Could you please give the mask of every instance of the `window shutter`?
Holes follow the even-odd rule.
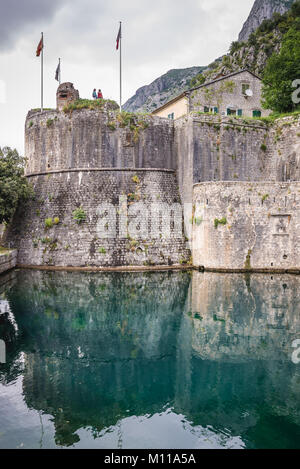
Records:
[[[204,108],[204,112],[207,113],[209,112],[209,109],[206,105]]]
[[[229,108],[227,110],[227,116],[231,115],[231,112]]]
[[[218,114],[219,110],[218,112],[218,107],[214,107],[214,113]]]
[[[261,111],[259,110],[254,110],[253,113],[253,117],[261,117]]]
[[[243,114],[243,113],[242,109],[239,109],[238,112],[238,116],[242,116]]]

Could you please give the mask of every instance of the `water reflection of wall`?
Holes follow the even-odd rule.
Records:
[[[99,431],[108,426],[116,424],[119,419],[128,415],[128,409],[135,415],[157,412],[174,395],[173,380],[176,364],[176,331],[179,326],[190,281],[190,275],[178,273],[124,274],[100,274],[27,272],[19,274],[19,279],[10,296],[11,304],[21,331],[26,360],[23,386],[27,406],[53,414],[55,423],[57,444],[71,444],[79,438],[74,433],[79,427],[90,426]]]
[[[90,426],[95,434],[119,421],[126,416],[159,413],[167,406],[173,406],[175,411],[186,416],[194,425],[211,426],[216,429],[226,429],[258,446],[266,432],[275,440],[277,436],[276,431],[289,423],[293,431],[300,422],[300,371],[291,361],[291,342],[299,330],[298,277],[286,276],[201,274],[194,271],[191,282],[189,273],[162,273],[140,274],[19,272],[17,281],[7,296],[19,330],[17,346],[26,356],[23,384],[24,397],[28,406],[54,416],[57,444],[70,445],[78,440],[77,429]]]
[[[239,434],[246,432],[250,440],[256,438],[257,432],[262,436],[268,430],[270,440],[278,438],[278,428],[284,428],[286,422],[280,420],[287,416],[290,423],[300,425],[300,369],[292,363],[292,342],[300,334],[300,299],[298,294],[300,277],[288,275],[249,275],[201,273],[194,272],[189,294],[187,307],[181,326],[182,331],[187,331],[185,348],[178,348],[178,360],[176,405],[179,412],[185,410],[196,425],[199,421],[203,425],[210,425],[216,421],[221,428],[230,428]],[[188,368],[181,365],[185,359],[189,363]],[[198,367],[196,358],[203,360]]]
[[[290,275],[267,275],[255,274],[248,276],[229,274],[194,273],[192,281],[188,314],[193,322],[192,345],[193,349],[204,359],[225,361],[263,359],[271,359],[284,361],[291,358],[292,350],[291,344],[300,330],[300,298],[298,294],[300,283],[300,277]]]
[[[104,273],[92,274],[72,273],[20,272],[17,284],[10,295],[10,300],[18,322],[23,331],[24,340],[28,339],[38,351],[51,350],[56,354],[71,357],[100,359],[96,354],[100,351],[101,360],[130,359],[139,357],[147,359],[157,358],[167,355],[173,338],[174,323],[180,321],[190,280],[190,274],[173,273],[125,274]]]

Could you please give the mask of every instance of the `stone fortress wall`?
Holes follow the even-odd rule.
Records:
[[[247,269],[290,269],[299,270],[300,262],[299,213],[300,173],[300,131],[299,119],[293,117],[281,119],[272,124],[227,118],[220,120],[214,117],[189,118],[183,125],[187,136],[185,141],[189,164],[185,167],[179,168],[179,178],[183,199],[188,200],[191,196],[191,187],[193,183],[193,237],[192,241],[193,259],[195,265],[213,269]],[[217,221],[222,220],[223,225]]]
[[[149,168],[176,169],[173,154],[173,139],[174,134],[173,123],[168,120],[162,120],[158,118],[142,117],[140,123],[124,125],[120,124],[114,117],[114,113],[107,110],[103,112],[95,110],[81,109],[68,113],[57,111],[49,111],[41,113],[29,113],[26,120],[25,129],[25,152],[28,162],[26,170],[28,174],[75,168]]]
[[[172,121],[142,116],[138,122],[118,122],[115,114],[108,109],[102,110],[81,109],[68,113],[61,111],[53,111],[29,113],[25,125],[25,138],[27,163],[26,174],[34,188],[36,198],[19,207],[13,222],[6,233],[6,245],[18,248],[18,264],[25,266],[93,267],[178,265],[189,262],[190,256],[184,233],[181,203],[175,171],[176,167],[173,148],[174,130]],[[74,219],[74,212],[81,207],[86,217],[81,224]],[[53,226],[44,226],[50,218]]]
[[[280,119],[273,124],[265,121],[221,116],[191,114],[175,121],[152,116],[139,116],[133,121],[123,121],[110,109],[99,110],[81,109],[68,112],[60,111],[29,112],[25,126],[26,156],[28,160],[26,172],[36,191],[35,200],[21,206],[5,236],[6,245],[19,250],[18,264],[39,266],[43,265],[89,267],[143,265],[178,265],[190,261],[189,247],[193,252],[193,265],[216,269],[300,269],[300,252],[297,231],[299,225],[298,210],[300,187],[300,141],[299,120],[295,118]],[[74,220],[73,211],[81,205],[86,213],[86,220],[79,225]],[[151,225],[151,214],[155,212],[155,204],[162,204],[154,222],[159,227],[154,236]],[[129,214],[127,221],[122,220],[124,209],[120,205],[120,195],[127,199],[126,210]],[[60,219],[54,226],[45,228],[45,219]],[[185,216],[185,233],[177,228],[183,224],[180,204]],[[103,204],[114,205],[113,211],[103,210]],[[129,230],[135,225],[136,230],[133,236]],[[115,232],[110,230],[115,222]]]
[[[300,194],[300,182],[213,182],[206,182],[194,186],[194,206],[193,247],[193,259],[195,265],[203,265],[207,269],[242,270],[259,269],[271,271],[277,269],[299,271],[300,259],[300,218],[299,214]]]
[[[19,249],[18,261],[19,265],[61,266],[90,267],[176,265],[188,262],[190,255],[183,236],[181,208],[175,173],[170,170],[114,170],[99,170],[65,171],[30,177],[36,195],[35,199],[20,207],[10,231],[11,247],[15,246]],[[73,212],[80,206],[85,210],[86,220],[79,224],[74,220]],[[60,219],[58,223],[46,229],[44,221],[49,218]],[[179,209],[176,213],[170,213],[169,206]],[[165,236],[166,225],[170,227],[169,236]],[[161,213],[156,212],[157,202],[162,209]],[[123,194],[125,199],[136,201],[124,203],[122,199]],[[160,228],[160,218],[164,223]]]
[[[177,157],[177,166],[179,183],[182,197],[184,201],[191,201],[193,184],[212,181],[300,181],[300,124],[299,119],[289,118],[280,119],[271,125],[258,120],[257,121],[227,117],[201,115],[184,117],[175,121],[175,150]]]

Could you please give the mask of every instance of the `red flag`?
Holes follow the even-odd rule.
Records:
[[[42,37],[38,45],[36,53],[36,56],[39,57],[42,50],[44,46],[43,41],[43,37]]]
[[[119,44],[121,37],[121,23],[120,26],[118,34],[116,41],[117,42],[116,46],[116,50],[120,49],[119,48]]]

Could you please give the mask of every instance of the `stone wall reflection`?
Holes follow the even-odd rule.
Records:
[[[299,295],[300,277],[289,275],[265,275],[257,274],[249,275],[202,273],[194,272],[188,296],[187,308],[181,324],[182,334],[186,337],[185,346],[178,349],[178,360],[176,406],[177,410],[189,415],[194,424],[211,425],[213,421],[222,428],[232,429],[237,434],[246,434],[253,440],[258,432],[262,435],[268,430],[270,441],[279,437],[274,432],[279,419],[288,417],[290,424],[300,425],[300,367],[292,363],[292,341],[300,336],[300,299]],[[194,363],[201,358],[201,367]]]
[[[289,275],[267,275],[257,274],[247,275],[207,273],[203,274],[194,272],[189,300],[188,314],[193,322],[192,345],[193,349],[201,358],[218,361],[241,362],[242,360],[269,359],[280,361],[290,360],[292,352],[291,344],[300,332],[300,297],[298,293],[300,285],[300,277]]]
[[[296,436],[300,426],[300,367],[291,362],[292,341],[299,336],[300,308],[298,296],[300,277],[284,275],[257,275],[181,273],[118,274],[114,273],[58,273],[19,271],[15,282],[0,296],[7,301],[10,309],[3,331],[17,331],[12,337],[10,349],[15,351],[8,366],[15,362],[21,351],[24,355],[23,391],[27,406],[53,416],[57,444],[67,446],[78,442],[77,430],[88,426],[96,435],[130,415],[151,415],[168,407],[185,416],[195,425],[207,426],[241,435],[254,446],[259,446],[267,433],[275,442],[278,429],[290,425]]]
[[[20,272],[17,285],[11,291],[10,302],[22,335],[21,339],[25,353],[25,370],[23,383],[24,395],[28,406],[54,416],[57,444],[70,445],[78,440],[76,430],[85,426],[92,427],[96,433],[116,423],[121,418],[131,415],[159,412],[165,403],[172,399],[174,392],[174,372],[176,365],[176,333],[180,324],[190,281],[190,275],[178,273],[122,274],[103,274]]]

